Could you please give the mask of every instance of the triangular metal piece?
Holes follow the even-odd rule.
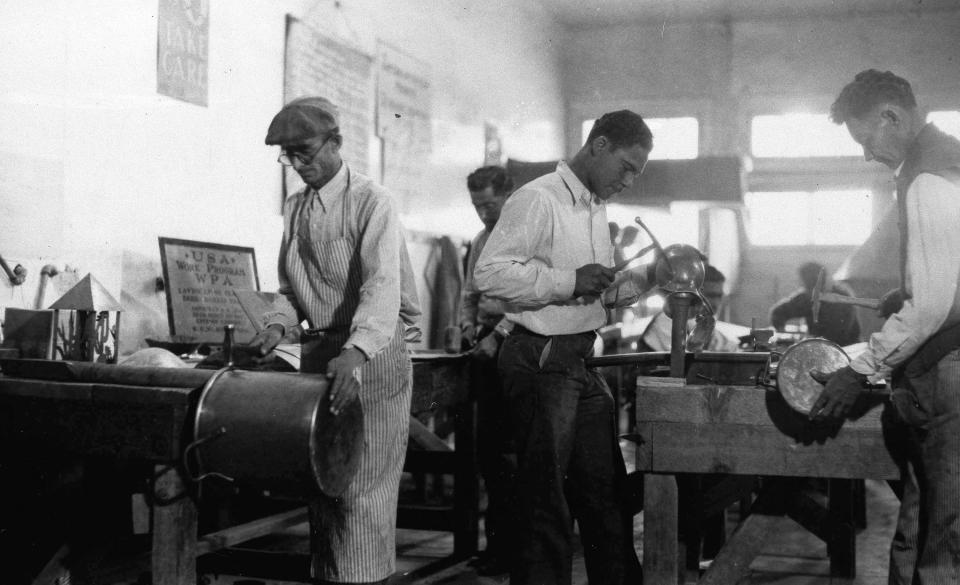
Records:
[[[121,311],[121,305],[92,274],[88,273],[85,277],[49,307],[50,309],[92,311]]]

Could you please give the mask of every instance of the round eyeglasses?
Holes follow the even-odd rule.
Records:
[[[336,128],[334,131],[330,132],[320,145],[311,152],[307,151],[288,150],[281,148],[281,153],[276,161],[284,166],[294,166],[295,162],[299,162],[301,166],[306,166],[312,164],[320,152],[330,139],[337,135]]]

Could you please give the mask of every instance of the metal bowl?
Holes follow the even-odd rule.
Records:
[[[666,292],[673,293],[681,293],[685,292],[697,294],[702,286],[705,278],[705,266],[702,253],[694,247],[686,244],[674,244],[664,248],[663,253],[657,260],[655,271],[657,285]]]
[[[834,342],[821,338],[809,338],[791,346],[780,356],[776,371],[777,387],[785,400],[794,410],[807,415],[825,387],[811,376],[812,371],[831,373],[849,364],[850,359],[842,348]]]

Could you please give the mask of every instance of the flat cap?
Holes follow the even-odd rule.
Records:
[[[338,111],[336,106],[327,99],[320,97],[302,97],[294,100],[285,105],[275,116],[271,122],[265,140],[265,144],[272,145],[301,143],[324,134],[338,126]]]

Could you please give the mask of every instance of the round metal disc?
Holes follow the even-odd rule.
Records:
[[[780,358],[777,368],[777,387],[788,404],[794,409],[804,414],[809,413],[824,387],[810,375],[811,371],[828,373],[833,372],[849,364],[849,358],[840,346],[826,339],[812,338],[800,342],[788,348]]]

